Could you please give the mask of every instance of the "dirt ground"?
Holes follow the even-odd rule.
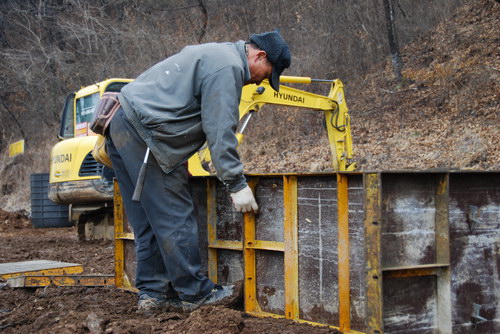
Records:
[[[244,333],[309,333],[314,334],[339,332],[333,329],[300,324],[284,319],[264,319],[247,316],[241,309],[207,306],[190,313],[171,312],[167,310],[150,316],[146,316],[136,313],[136,295],[130,292],[113,288],[95,287],[70,287],[24,288],[14,289],[4,286],[0,290],[0,332],[5,333],[127,333],[215,333],[219,334]],[[20,213],[11,213],[0,210],[0,262],[11,262],[41,259],[84,264],[84,274],[113,274],[114,266],[113,241],[93,241],[79,242],[75,228],[33,228],[28,218]]]

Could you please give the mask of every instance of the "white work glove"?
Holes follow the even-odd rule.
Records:
[[[248,185],[246,187],[234,193],[231,193],[231,197],[233,201],[234,206],[237,212],[243,212],[243,213],[252,211],[253,210],[256,214],[258,211],[258,206],[255,199],[252,191]]]

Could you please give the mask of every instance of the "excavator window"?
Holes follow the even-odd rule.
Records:
[[[75,95],[75,93],[70,93],[66,98],[63,110],[60,130],[58,135],[59,139],[68,139],[74,137],[74,107],[73,103]]]
[[[76,101],[76,130],[75,137],[88,136],[88,126],[92,119],[94,111],[100,96],[99,92],[94,93],[80,98]]]
[[[123,87],[128,83],[126,82],[113,82],[108,85],[105,90],[107,92],[120,92]]]

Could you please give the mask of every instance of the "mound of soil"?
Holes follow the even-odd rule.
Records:
[[[0,209],[0,232],[5,231],[9,231],[17,229],[27,228],[27,227],[31,226],[31,222],[28,216],[23,212],[10,212]]]

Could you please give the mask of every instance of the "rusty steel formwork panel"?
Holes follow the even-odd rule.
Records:
[[[203,269],[211,279],[223,284],[245,281],[245,311],[251,315],[281,317],[334,327],[345,333],[499,333],[500,311],[499,307],[500,173],[496,172],[389,172],[298,175],[252,175],[247,177],[260,206],[259,215],[235,213],[228,192],[215,178],[193,178],[192,193],[198,213],[200,248],[203,260]],[[118,194],[115,199],[116,281],[118,286],[132,288],[134,273],[133,236],[124,218]]]
[[[449,212],[451,248],[451,303],[455,306],[452,311],[453,333],[500,333],[500,327],[500,173],[459,173],[450,175],[450,199]]]

